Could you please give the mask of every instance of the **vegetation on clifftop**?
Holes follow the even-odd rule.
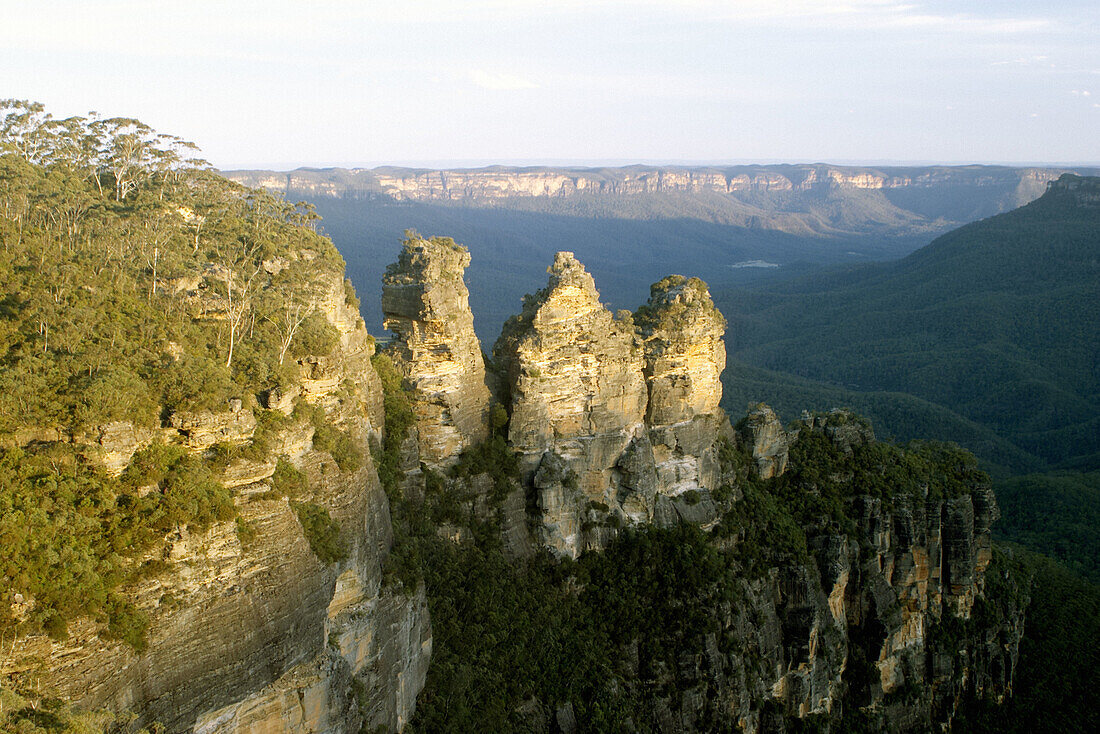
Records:
[[[233,184],[206,169],[191,144],[127,118],[75,117],[57,121],[35,102],[0,100],[0,635],[46,632],[63,639],[72,618],[85,615],[106,625],[105,633],[142,648],[147,623],[122,592],[128,582],[166,567],[156,544],[177,527],[198,530],[236,515],[231,493],[222,487],[217,474],[235,458],[260,459],[270,454],[269,438],[282,418],[257,409],[259,426],[251,443],[217,443],[205,458],[151,438],[177,414],[255,409],[257,395],[296,380],[294,357],[331,352],[339,336],[314,305],[319,278],[337,277],[344,263],[330,241],[315,232],[313,209]],[[128,422],[153,443],[137,454],[119,478],[108,475],[98,462],[97,435],[105,424]],[[362,458],[349,438],[321,417],[317,439],[345,471],[356,468]],[[254,529],[239,524],[242,543]]]

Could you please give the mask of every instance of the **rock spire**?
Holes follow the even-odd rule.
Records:
[[[385,327],[396,335],[388,350],[413,392],[420,460],[433,465],[448,463],[464,449],[485,439],[488,434],[488,410],[490,397],[480,343],[475,333],[463,274],[471,259],[466,248],[445,237],[424,238],[414,234],[405,240],[398,262],[388,266],[383,279],[382,307]]]

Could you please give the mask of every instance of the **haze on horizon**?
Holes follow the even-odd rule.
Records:
[[[1043,5],[1017,0],[726,0],[499,0],[374,2],[316,1],[169,2],[45,0],[32,4],[0,0],[0,96],[40,100],[57,117],[89,112],[132,117],[200,144],[206,158],[219,168],[402,164],[709,162],[971,162],[1096,164],[1100,158],[1100,8],[1091,0],[1065,0]]]

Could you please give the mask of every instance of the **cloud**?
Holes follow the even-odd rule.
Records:
[[[493,91],[512,91],[532,89],[537,89],[539,85],[530,80],[520,76],[504,72],[489,72],[482,70],[471,70],[468,77],[476,86]]]

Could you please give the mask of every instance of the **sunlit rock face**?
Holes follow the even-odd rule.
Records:
[[[720,484],[718,441],[731,438],[727,416],[719,407],[722,391],[720,377],[725,365],[726,354],[723,339],[726,321],[714,305],[705,283],[700,279],[671,275],[652,285],[650,300],[634,313],[634,322],[645,353],[644,372],[648,388],[647,423],[658,488],[654,509],[657,522],[666,523],[682,519],[707,525],[717,513],[709,496]]]
[[[550,284],[524,305],[523,313],[507,323],[497,349],[508,375],[512,396],[512,424],[508,435],[517,451],[537,452],[564,447],[565,443],[604,437],[617,441],[638,431],[642,427],[647,395],[642,374],[642,356],[630,322],[618,320],[601,304],[592,278],[570,252],[559,252],[550,270]]]
[[[722,393],[720,376],[725,367],[726,353],[723,338],[726,322],[714,304],[705,283],[699,279],[672,275],[653,285],[649,302],[635,313],[634,320],[644,345],[645,359],[644,371],[649,392],[646,420],[651,425],[666,425],[690,420],[696,416],[718,412]]]
[[[485,367],[479,341],[475,334],[463,274],[470,261],[470,253],[450,239],[412,237],[405,242],[398,262],[389,266],[384,277],[382,301],[385,327],[396,334],[389,351],[413,392],[413,405],[416,413],[420,460],[433,465],[449,462],[464,449],[485,439],[488,434],[488,411],[490,394],[485,381]]]
[[[728,420],[718,406],[721,395],[719,379],[725,360],[722,336],[725,324],[701,281],[672,275],[654,286],[650,302],[635,315],[625,311],[614,317],[601,303],[592,278],[570,252],[559,252],[550,268],[548,286],[526,300],[522,313],[510,319],[493,351],[507,382],[511,411],[509,439],[523,455],[541,513],[542,542],[558,554],[575,556],[584,550],[604,547],[622,525],[656,522],[665,526],[686,518],[706,525],[717,513],[708,493],[719,485],[718,441],[729,434]]]
[[[506,378],[511,398],[510,442],[524,457],[529,470],[541,467],[535,481],[543,511],[546,542],[555,549],[574,556],[590,544],[601,545],[596,521],[588,518],[589,510],[605,513],[615,501],[617,461],[634,438],[643,435],[647,393],[642,371],[643,359],[630,319],[616,319],[601,303],[592,278],[570,252],[559,252],[550,268],[548,286],[525,301],[522,313],[508,321],[494,351]]]

